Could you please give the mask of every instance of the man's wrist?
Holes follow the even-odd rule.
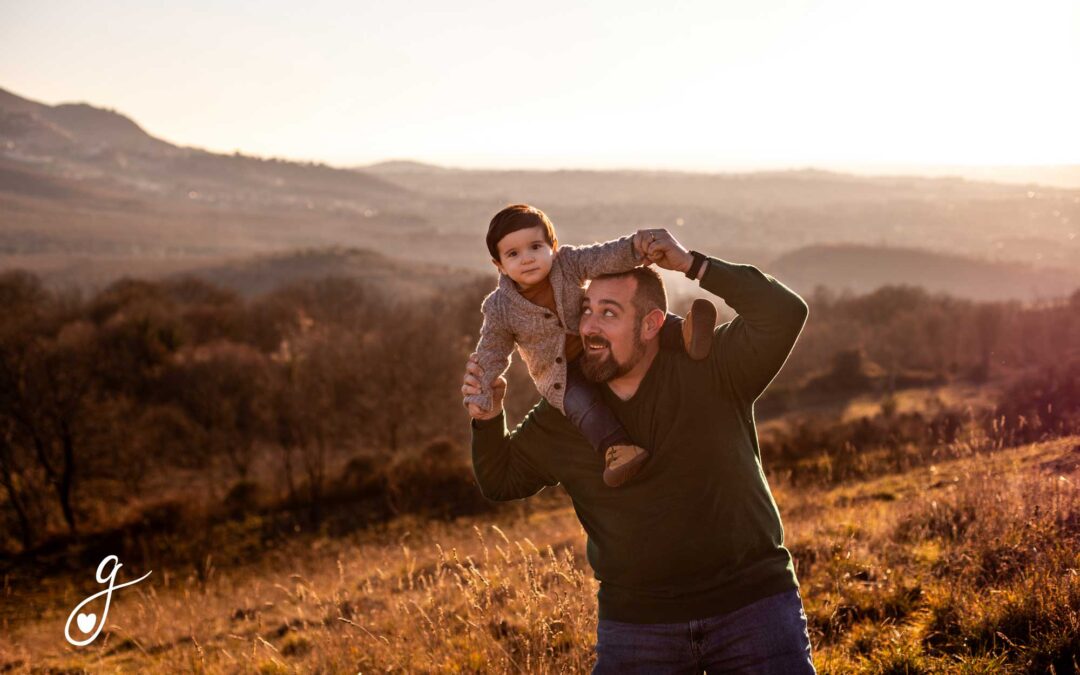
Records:
[[[489,417],[482,418],[472,417],[472,427],[475,429],[482,429],[491,426],[496,420],[500,420],[505,412],[500,408],[497,414],[495,414]]]
[[[707,257],[696,251],[689,251],[690,262],[684,271],[686,277],[692,280],[699,280],[704,277],[704,272],[707,266]]]

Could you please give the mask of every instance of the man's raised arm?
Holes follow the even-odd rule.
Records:
[[[710,257],[705,262],[700,282],[702,287],[725,300],[738,314],[734,319],[716,329],[710,361],[715,364],[718,374],[729,381],[736,394],[748,405],[759,397],[780,370],[793,348],[808,316],[808,307],[801,297],[778,281],[751,265],[737,264]]]
[[[776,375],[788,357],[807,319],[808,307],[801,297],[778,281],[751,265],[738,264],[689,252],[665,230],[654,230],[646,236],[646,254],[651,261],[666,269],[681,271],[700,281],[702,287],[723,299],[737,312],[736,318],[716,329],[709,359],[721,379],[729,382],[736,395],[748,405],[756,400]]]

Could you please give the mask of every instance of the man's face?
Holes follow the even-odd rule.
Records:
[[[594,280],[586,291],[583,301],[580,331],[585,349],[581,357],[581,368],[586,377],[595,382],[605,382],[629,372],[645,354],[646,348],[641,338],[641,323],[633,303],[637,282],[632,276],[619,278]]]

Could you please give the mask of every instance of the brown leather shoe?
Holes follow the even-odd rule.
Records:
[[[686,351],[690,358],[694,360],[703,360],[707,358],[711,350],[714,330],[716,324],[717,312],[715,306],[709,301],[705,299],[697,299],[693,303],[682,324],[683,340]]]
[[[649,457],[649,452],[643,448],[635,445],[614,445],[609,448],[605,455],[605,469],[603,475],[604,482],[611,487],[618,487],[634,476]]]

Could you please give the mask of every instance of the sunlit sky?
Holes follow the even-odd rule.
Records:
[[[17,1],[0,3],[0,87],[48,104],[81,101],[118,110],[168,142],[222,151],[351,165],[405,158],[463,167],[616,167],[709,169],[819,165],[1080,163],[1080,3],[1075,0],[985,1],[754,0],[478,2],[344,2],[332,0],[156,3],[137,1]]]

